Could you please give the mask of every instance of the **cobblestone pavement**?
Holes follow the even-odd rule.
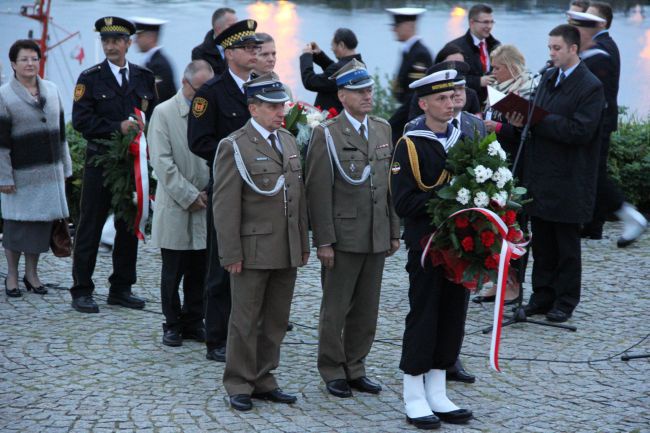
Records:
[[[404,421],[400,372],[398,366],[407,298],[404,250],[386,262],[377,339],[367,361],[370,377],[379,381],[385,389],[379,396],[356,394],[352,399],[338,399],[327,394],[316,370],[317,323],[320,300],[319,271],[314,254],[308,267],[300,270],[291,316],[296,328],[285,337],[277,376],[284,390],[299,395],[298,403],[292,406],[255,401],[254,411],[242,414],[229,409],[221,382],[223,364],[205,360],[205,347],[200,343],[186,342],[179,349],[162,346],[159,295],[160,252],[142,244],[138,264],[138,282],[133,291],[149,300],[145,312],[105,305],[111,255],[101,254],[95,276],[100,314],[84,315],[72,311],[68,291],[52,290],[44,297],[27,292],[21,299],[0,297],[0,432],[205,432],[394,432],[412,429]],[[619,353],[641,341],[629,354],[650,352],[649,324],[650,236],[625,250],[614,247],[619,225],[607,224],[607,240],[583,242],[583,299],[570,322],[579,328],[577,333],[529,324],[517,324],[504,329],[501,355],[502,375],[489,370],[487,356],[490,339],[480,331],[491,322],[491,308],[470,303],[462,357],[468,370],[478,375],[476,384],[450,383],[448,392],[454,402],[474,410],[475,419],[465,426],[442,425],[441,432],[650,432],[650,361],[645,358],[622,363]],[[41,259],[41,279],[66,287],[71,284],[70,259],[58,259],[48,254]],[[1,260],[0,272],[6,272],[5,260]]]

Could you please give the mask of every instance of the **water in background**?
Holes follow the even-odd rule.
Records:
[[[377,70],[382,74],[394,74],[400,58],[399,45],[394,39],[389,24],[391,19],[382,7],[399,6],[405,2],[370,0],[345,0],[329,2],[299,1],[279,1],[251,2],[241,1],[199,2],[183,0],[151,1],[146,0],[130,1],[91,0],[87,1],[53,0],[51,15],[56,26],[51,26],[51,43],[65,38],[65,30],[82,32],[53,51],[48,61],[47,78],[57,83],[61,89],[68,118],[71,110],[73,85],[80,72],[103,59],[98,36],[93,30],[94,21],[101,16],[114,15],[125,17],[148,16],[169,20],[162,33],[162,45],[174,64],[178,82],[185,66],[190,60],[191,49],[202,41],[210,26],[211,15],[215,7],[227,6],[235,9],[240,19],[251,18],[258,20],[258,30],[274,36],[278,50],[278,63],[276,69],[283,81],[289,85],[298,99],[313,102],[315,95],[301,87],[298,59],[303,46],[310,41],[315,41],[328,51],[334,30],[339,27],[348,27],[356,33],[359,40],[358,50],[371,70]],[[650,113],[650,20],[646,15],[650,9],[646,2],[627,2],[619,2],[611,31],[621,50],[622,68],[619,103],[644,116]],[[568,1],[531,1],[494,2],[496,23],[493,33],[501,42],[515,44],[523,53],[531,70],[537,70],[548,59],[547,32],[556,25],[565,22],[564,6]],[[457,2],[461,6],[451,7],[449,2],[432,1],[414,2],[409,5],[426,4],[427,12],[419,22],[419,32],[430,49],[437,51],[448,41],[463,34],[467,28],[466,11],[471,2]],[[8,12],[17,13],[21,5],[30,4],[29,0],[0,0],[0,60],[3,66],[3,83],[11,73],[7,53],[14,40],[26,37],[31,28],[37,37],[42,30],[37,22]],[[130,61],[138,63],[142,58],[134,43],[128,56]],[[73,58],[81,46],[87,57],[81,65]]]

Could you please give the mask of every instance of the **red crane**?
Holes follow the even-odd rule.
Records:
[[[20,13],[22,16],[36,20],[42,24],[42,33],[40,39],[36,39],[40,47],[42,54],[39,67],[39,74],[41,78],[44,78],[45,70],[45,66],[47,59],[47,53],[54,48],[60,45],[75,36],[79,34],[79,31],[72,33],[68,33],[66,37],[52,45],[48,46],[49,37],[48,32],[50,24],[57,27],[51,19],[50,14],[51,0],[35,0],[34,5],[21,6]],[[83,48],[82,48],[78,59],[80,63],[83,58]]]

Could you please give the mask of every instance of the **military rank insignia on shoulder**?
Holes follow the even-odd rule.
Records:
[[[80,74],[84,75],[88,75],[97,72],[101,70],[101,64],[97,64],[85,70]]]
[[[207,109],[208,105],[208,101],[205,98],[201,97],[195,97],[192,102],[192,109],[191,107],[192,114],[195,118],[199,118],[204,114]]]
[[[373,115],[369,115],[368,117],[373,120],[386,125],[390,126],[390,123],[386,120],[384,118]]]

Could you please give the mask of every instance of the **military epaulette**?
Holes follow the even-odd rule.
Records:
[[[327,119],[319,124],[324,127],[330,127],[328,126],[335,124],[338,119],[339,115],[335,117],[330,119]]]
[[[385,119],[381,117],[373,115],[369,115],[368,117],[373,120],[386,125],[390,126],[390,123]]]
[[[280,127],[277,131],[289,135],[293,137],[293,134],[291,132],[284,128]]]
[[[240,137],[245,134],[245,132],[244,128],[240,128],[240,129],[235,131],[228,135],[225,139],[232,141]]]
[[[83,73],[80,74],[85,75],[89,75],[89,74],[97,72],[101,70],[101,63],[99,64],[97,64],[81,72]]]

